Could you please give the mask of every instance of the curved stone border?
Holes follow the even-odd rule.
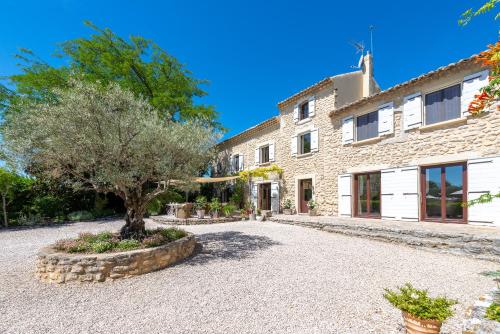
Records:
[[[196,242],[193,234],[189,233],[187,236],[159,247],[141,249],[124,252],[96,254],[72,254],[60,252],[51,247],[43,248],[38,254],[36,265],[36,276],[42,281],[47,282],[62,283],[74,281],[85,282],[100,282],[139,275],[162,269],[191,255],[194,251]]]
[[[173,217],[161,216],[158,216],[149,218],[158,223],[170,225],[199,225],[210,224],[227,223],[232,222],[241,221],[241,218],[235,217],[231,217],[209,218],[204,218],[202,219],[193,217],[185,219],[181,219]]]

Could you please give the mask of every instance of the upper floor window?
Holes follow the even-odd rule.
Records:
[[[425,125],[428,125],[454,119],[461,117],[461,85],[458,84],[453,86],[425,95]]]
[[[378,111],[374,111],[364,115],[358,116],[356,119],[356,140],[359,141],[371,138],[377,137],[379,136],[378,115]]]
[[[311,132],[300,135],[299,140],[300,145],[299,150],[299,154],[306,154],[311,152]]]
[[[299,108],[300,108],[299,117],[299,121],[302,120],[309,118],[309,102],[305,102],[301,104]]]
[[[260,156],[259,161],[261,164],[266,163],[268,163],[270,160],[269,149],[269,145],[265,145],[267,146],[260,147]]]
[[[240,169],[240,156],[241,155],[237,154],[233,156],[232,167],[234,171],[239,171]]]

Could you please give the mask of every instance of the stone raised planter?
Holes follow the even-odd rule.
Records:
[[[193,234],[189,233],[187,236],[162,246],[135,250],[124,252],[96,254],[71,254],[58,251],[51,247],[44,248],[39,252],[36,263],[36,277],[45,282],[62,283],[74,281],[83,282],[100,282],[139,275],[162,269],[179,261],[191,255],[194,251],[196,242]]]

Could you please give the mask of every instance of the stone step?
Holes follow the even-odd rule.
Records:
[[[498,239],[485,236],[469,235],[462,233],[445,233],[426,230],[416,230],[364,225],[343,223],[336,222],[331,224],[318,222],[298,221],[287,219],[272,217],[269,220],[279,223],[301,226],[321,230],[326,232],[343,234],[343,235],[355,237],[361,237],[379,241],[395,243],[442,252],[471,257],[500,263],[500,243]]]

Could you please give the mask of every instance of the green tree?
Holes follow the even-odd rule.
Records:
[[[17,176],[3,168],[0,168],[0,194],[2,202],[2,206],[3,218],[2,218],[4,226],[7,227],[8,225],[8,218],[7,207],[12,199],[14,193],[14,189],[17,181]]]
[[[167,190],[172,180],[195,178],[213,156],[212,150],[217,139],[216,132],[197,122],[179,122],[167,121],[145,100],[122,88],[118,84],[110,83],[105,89],[101,86],[84,80],[69,80],[67,88],[50,92],[55,98],[53,102],[20,104],[18,112],[7,115],[4,131],[5,150],[9,159],[24,168],[34,163],[45,177],[71,183],[75,188],[92,187],[96,192],[106,193],[111,192],[122,198],[126,209],[126,222],[121,231],[123,238],[143,238],[145,228],[143,219],[148,203]]]
[[[84,23],[96,32],[88,38],[79,38],[61,43],[54,57],[64,60],[64,65],[55,68],[28,49],[22,49],[16,56],[21,62],[21,73],[8,78],[15,89],[10,89],[5,86],[0,86],[0,108],[8,113],[22,108],[23,97],[38,101],[49,102],[54,99],[54,88],[65,89],[69,87],[69,80],[72,75],[84,74],[83,78],[91,82],[99,82],[105,86],[116,82],[122,87],[146,99],[165,119],[178,121],[197,120],[211,127],[223,129],[217,121],[217,114],[213,107],[195,104],[194,99],[207,94],[200,86],[206,82],[195,78],[183,65],[152,41],[139,36],[131,36],[129,41],[119,37],[109,29],[101,29],[89,22]]]

